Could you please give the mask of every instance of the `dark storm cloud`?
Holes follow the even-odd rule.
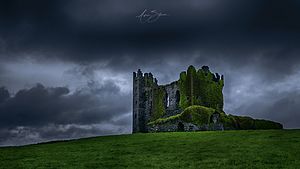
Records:
[[[20,1],[14,0],[1,5],[4,9],[2,11],[2,39],[8,47],[3,51],[3,55],[12,52],[42,52],[41,56],[60,58],[78,62],[101,61],[108,61],[110,66],[114,66],[117,61],[121,64],[117,68],[126,68],[127,63],[135,63],[141,65],[148,63],[144,58],[151,58],[152,64],[160,58],[160,53],[165,53],[166,57],[172,58],[169,53],[186,53],[193,50],[219,47],[226,48],[256,46],[259,40],[260,45],[280,44],[289,45],[290,41],[296,42],[299,36],[297,19],[300,15],[298,2],[294,1],[285,2],[268,0],[262,1],[240,2],[232,0],[225,3],[221,0],[205,1],[162,1],[135,1],[125,2],[118,0],[92,1],[86,2],[78,0],[60,2],[62,1]],[[163,18],[152,24],[139,24],[136,17],[142,10],[151,8],[167,13],[171,16]]]
[[[18,91],[15,96],[8,99],[1,103],[0,108],[1,123],[0,124],[2,127],[23,126],[38,126],[51,123],[64,124],[80,124],[99,123],[105,121],[109,121],[114,117],[130,111],[130,102],[126,102],[128,96],[124,95],[124,96],[119,92],[119,88],[111,82],[106,82],[102,87],[95,87],[95,82],[91,82],[88,89],[83,89],[70,93],[67,87],[45,88],[43,85],[39,84],[32,88]],[[113,106],[110,105],[119,100],[120,98],[123,101]]]
[[[284,124],[286,124],[286,127],[291,128],[299,128],[299,124],[300,114],[299,112],[300,108],[299,104],[300,100],[300,95],[297,91],[297,93],[292,92],[294,93],[285,93],[285,95],[271,104],[268,108],[267,106],[264,111],[267,112],[265,116],[266,117],[270,119],[272,119],[271,118],[275,120],[280,121]]]
[[[300,61],[297,56],[298,52],[300,35],[298,29],[300,24],[297,20],[300,16],[299,8],[300,4],[296,1],[290,1],[283,3],[279,1],[257,1],[241,2],[232,0],[225,2],[220,0],[206,1],[191,0],[187,1],[152,1],[135,1],[125,2],[118,0],[93,1],[85,2],[80,0],[66,1],[21,1],[13,0],[2,5],[1,25],[3,25],[0,38],[3,46],[0,58],[9,60],[16,58],[33,57],[40,60],[55,59],[87,64],[98,62],[106,63],[103,66],[118,72],[132,71],[138,68],[142,68],[163,73],[170,67],[165,65],[172,61],[176,64],[182,64],[179,71],[191,64],[207,64],[213,67],[227,65],[234,70],[250,64],[269,78],[276,78],[280,74],[289,74]],[[150,24],[140,24],[136,17],[145,9],[155,9],[170,15]],[[164,82],[173,77],[164,77]]]
[[[0,87],[0,104],[5,101],[5,100],[9,98],[10,94],[9,96],[9,91],[5,88],[4,87]]]
[[[35,141],[54,139],[62,139],[73,138],[92,135],[101,135],[109,133],[114,133],[115,128],[124,127],[118,132],[129,132],[128,126],[131,120],[126,116],[130,110],[130,102],[127,98],[128,96],[121,93],[119,88],[112,82],[108,81],[101,85],[97,84],[97,82],[90,82],[86,87],[71,93],[68,88],[64,87],[47,88],[40,84],[37,84],[36,86],[29,89],[24,89],[17,92],[15,96],[8,98],[7,95],[7,91],[3,88],[0,89],[1,99],[3,95],[5,100],[0,103],[0,127],[2,132],[0,132],[2,140],[0,144],[4,144],[7,140],[12,138],[6,136],[13,136],[19,139],[24,136],[24,139],[31,139],[29,138],[25,137],[27,132],[31,132],[36,133]],[[110,128],[103,129],[102,123],[111,124]],[[93,127],[93,124],[98,124],[98,127]],[[19,132],[14,133],[15,129]]]

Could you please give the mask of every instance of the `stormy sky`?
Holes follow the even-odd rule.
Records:
[[[233,0],[187,0],[183,1],[165,0],[100,0],[71,0],[67,1],[53,0],[11,0],[0,2],[0,145],[19,145],[59,139],[66,139],[113,134],[131,133],[132,89],[132,72],[140,68],[144,72],[151,72],[162,85],[178,79],[181,71],[186,70],[190,64],[198,68],[207,64],[213,72],[217,72],[225,76],[224,96],[225,100],[224,111],[229,114],[243,115],[277,121],[283,124],[285,128],[300,128],[300,56],[300,1],[260,0],[245,1]],[[158,12],[165,14],[153,22],[140,23],[138,16],[145,10]]]

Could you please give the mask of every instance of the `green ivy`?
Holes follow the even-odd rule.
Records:
[[[177,114],[177,115],[166,117],[168,118],[159,118],[154,121],[148,123],[148,125],[161,124],[165,124],[165,123],[174,121],[180,119],[181,114]]]
[[[181,114],[181,120],[195,124],[199,125],[199,126],[204,124],[208,124],[210,123],[210,119],[211,115],[216,111],[214,109],[205,107],[203,106],[194,105],[185,109]]]
[[[283,128],[282,124],[276,122],[265,120],[256,119],[254,122],[254,128],[257,129],[281,129]]]
[[[176,115],[165,118],[160,118],[147,124],[150,125],[163,124],[177,120],[181,120],[188,123],[191,123],[199,125],[208,124],[210,123],[210,119],[211,115],[215,112],[215,110],[211,108],[206,108],[208,107],[194,105],[187,108],[181,113]]]
[[[250,118],[252,117],[240,116],[235,116],[235,118],[237,122],[239,128],[238,129],[244,130],[255,129],[254,124],[254,119]]]
[[[165,114],[165,105],[164,101],[165,97],[165,93],[166,93],[163,87],[159,86],[159,87],[153,89],[153,97],[152,108],[151,121],[153,121],[161,117]]]
[[[224,84],[224,79],[213,80],[216,76],[207,69],[200,69],[197,71],[193,66],[189,66],[186,72],[185,71],[180,73],[180,77],[178,81],[180,93],[180,97],[179,106],[183,111],[182,113],[172,116],[165,118],[161,118],[166,114],[165,106],[165,102],[166,92],[163,86],[154,86],[153,79],[149,77],[145,79],[145,87],[153,87],[152,92],[153,99],[152,106],[152,112],[149,124],[160,124],[173,121],[179,119],[186,122],[190,122],[198,125],[209,124],[211,115],[215,112],[218,112],[220,115],[220,121],[224,126],[225,129],[242,129],[246,130],[251,129],[282,129],[282,124],[274,122],[265,120],[257,120],[250,117],[237,116],[231,115],[226,115],[223,110],[223,94],[222,92]]]
[[[179,106],[182,110],[183,109],[187,108],[189,104],[188,105],[187,95],[186,84],[187,86],[186,82],[187,78],[186,72],[181,72],[180,74],[180,78],[178,82],[179,84],[180,95]]]
[[[146,77],[145,75],[144,79],[145,87],[153,87],[154,85],[153,77],[148,76]]]
[[[225,129],[235,129],[237,128],[236,123],[236,122],[235,118],[231,115],[226,115],[225,113],[221,113],[220,116],[220,121],[223,125]]]
[[[224,81],[220,79],[217,82],[213,80],[214,76],[214,74],[209,71],[204,70],[200,69],[197,72],[196,70],[193,66],[189,66],[187,73],[183,71],[180,75],[179,83],[180,93],[180,102],[179,104],[182,109],[184,109],[192,105],[201,105],[206,107],[210,107],[220,111],[224,110],[223,109],[223,94],[222,92],[224,84]]]
[[[210,124],[210,117],[211,117],[213,113],[218,112],[220,116],[220,123],[222,123],[224,127],[224,129],[228,130],[243,130],[264,129],[281,129],[284,127],[279,123],[275,122],[266,120],[254,119],[250,117],[245,116],[241,116],[227,115],[223,112],[220,112],[212,108],[205,107],[203,106],[193,105],[185,109],[182,113],[172,116],[165,118],[159,118],[147,124],[150,125],[158,125],[162,124],[171,123],[178,120],[189,123],[192,123],[196,125],[201,126],[205,124]]]
[[[262,129],[281,129],[284,127],[279,123],[275,122],[266,120],[254,119],[250,117],[244,116],[239,116],[227,115],[224,113],[225,114],[221,114],[221,117],[220,122],[224,124],[225,129],[234,129],[243,130]]]

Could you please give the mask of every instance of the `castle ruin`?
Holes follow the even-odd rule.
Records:
[[[208,66],[204,66],[200,69],[196,70],[193,66],[189,66],[186,71],[181,72],[178,80],[166,85],[158,85],[157,80],[151,73],[142,73],[140,69],[136,72],[133,72],[133,133],[140,132],[182,131],[218,130],[242,130],[265,129],[281,129],[283,128],[282,124],[267,120],[259,119],[255,119],[245,116],[227,115],[223,110],[223,93],[224,79],[223,75],[215,74],[210,71]]]
[[[133,72],[133,132],[148,132],[152,130],[148,123],[156,120],[160,118],[167,118],[181,113],[186,108],[192,105],[199,105],[215,109],[219,111],[223,111],[223,96],[222,91],[224,83],[224,78],[217,73],[215,74],[211,73],[208,66],[203,66],[201,69],[197,70],[192,66],[190,66],[187,71],[181,72],[178,80],[166,85],[158,85],[157,80],[151,73],[144,73],[140,70]],[[178,126],[173,128],[173,130],[177,130]],[[169,126],[168,130],[172,130]]]

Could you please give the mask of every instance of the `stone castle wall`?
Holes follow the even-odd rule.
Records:
[[[223,84],[223,76],[220,77],[218,74],[214,74],[210,72],[208,67],[204,66],[197,71],[194,67],[190,66],[186,72],[181,72],[179,80],[178,80],[166,85],[158,85],[156,80],[151,73],[143,73],[139,70],[133,73],[133,132],[147,132],[151,130],[147,124],[148,123],[157,119],[160,118],[171,116],[181,113],[186,107],[193,105],[201,105],[214,108],[219,110],[223,110],[223,96],[222,92]]]

